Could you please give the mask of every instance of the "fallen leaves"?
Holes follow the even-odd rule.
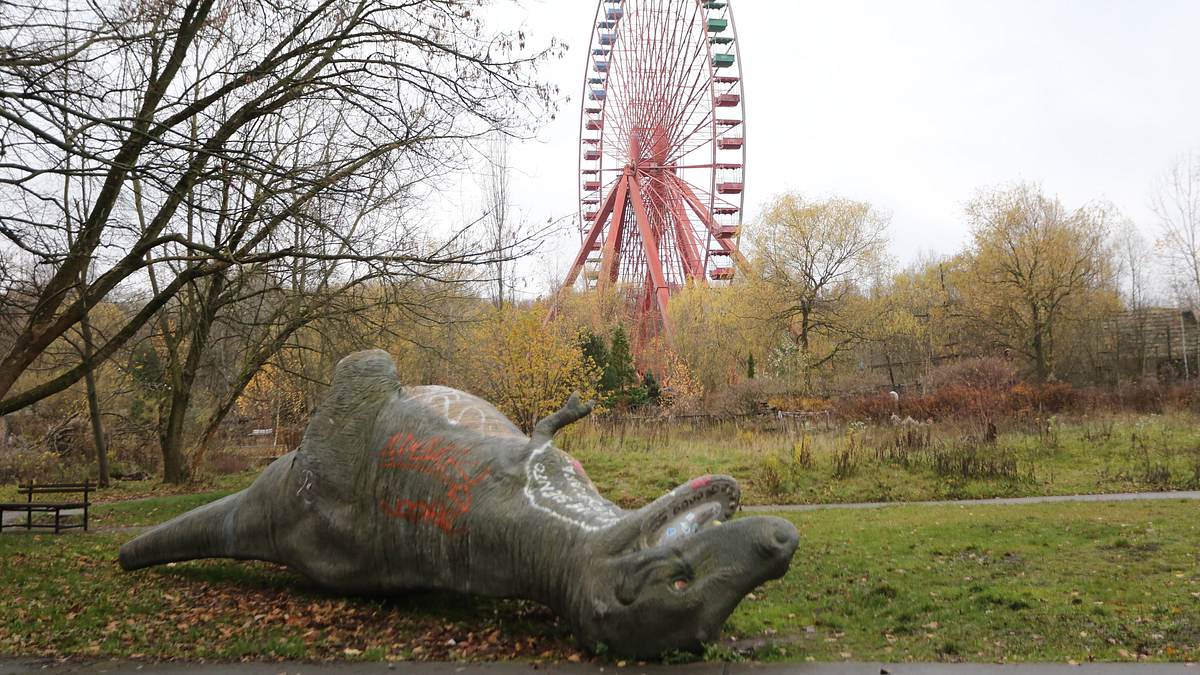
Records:
[[[484,661],[516,658],[554,660],[582,658],[550,610],[530,602],[485,600],[445,594],[425,594],[391,600],[333,598],[318,591],[300,577],[272,564],[208,560],[128,574],[115,564],[116,538],[109,545],[84,547],[66,539],[54,545],[75,550],[58,552],[49,547],[23,555],[20,580],[11,578],[13,568],[0,573],[0,580],[22,588],[22,601],[0,629],[0,655],[60,657],[77,656],[173,660],[390,659]]]

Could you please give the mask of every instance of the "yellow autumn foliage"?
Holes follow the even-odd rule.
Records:
[[[506,307],[494,311],[475,326],[471,334],[472,350],[467,359],[474,362],[461,364],[465,370],[464,378],[472,392],[491,402],[526,432],[530,431],[539,419],[560,408],[572,392],[578,391],[584,400],[595,399],[600,373],[597,367],[583,356],[574,336],[566,334],[558,324],[545,322],[546,312],[543,308],[522,309]]]

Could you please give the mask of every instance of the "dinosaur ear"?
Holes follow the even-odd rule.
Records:
[[[556,412],[544,418],[537,423],[532,434],[532,444],[539,445],[550,442],[559,429],[582,418],[591,413],[593,406],[592,402],[581,403],[578,391],[571,394],[565,405]]]
[[[702,476],[679,486],[654,502],[631,514],[617,524],[609,534],[608,547],[611,552],[639,550],[686,537],[705,527],[714,525],[733,516],[739,506],[740,492],[735,480],[727,476]]]

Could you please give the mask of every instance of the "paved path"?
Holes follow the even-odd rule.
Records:
[[[1033,504],[1067,502],[1099,502],[1122,501],[1163,500],[1200,500],[1200,491],[1169,491],[1165,492],[1150,492],[1041,496],[1002,498],[929,501],[908,501],[783,505],[742,506],[744,511],[756,512],[803,511],[827,509],[868,509],[895,506],[944,506],[951,505],[972,506]]]
[[[856,662],[781,664],[727,663],[700,663],[672,666],[653,664],[618,668],[610,664],[578,664],[534,665],[522,663],[469,664],[449,663],[345,663],[309,664],[292,662],[276,663],[192,664],[175,663],[151,664],[124,662],[99,662],[88,664],[56,664],[27,660],[0,660],[0,675],[39,673],[68,674],[130,673],[212,675],[285,675],[371,673],[405,675],[720,675],[1077,675],[1117,675],[1121,673],[1140,675],[1200,675],[1200,668],[1195,664],[1171,664],[1087,663],[1077,666],[1066,664],[1018,664],[1014,665],[941,663],[915,663],[889,664]]]

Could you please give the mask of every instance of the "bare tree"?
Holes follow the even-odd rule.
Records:
[[[1126,221],[1117,228],[1112,246],[1115,255],[1121,282],[1121,289],[1128,319],[1124,321],[1117,321],[1115,327],[1115,338],[1120,341],[1127,336],[1133,344],[1116,344],[1116,361],[1118,372],[1127,369],[1133,376],[1141,377],[1147,364],[1148,352],[1148,310],[1150,306],[1150,286],[1153,274],[1154,252],[1150,244],[1131,221]],[[1121,368],[1122,361],[1129,362],[1130,366],[1125,369]]]
[[[1126,220],[1117,227],[1112,247],[1118,261],[1118,270],[1122,280],[1122,292],[1127,308],[1136,311],[1147,308],[1152,290],[1151,285],[1155,276],[1153,247],[1141,233],[1133,222]]]
[[[1152,199],[1152,207],[1159,220],[1161,243],[1173,268],[1181,293],[1188,304],[1194,305],[1200,298],[1200,151],[1194,151],[1178,157],[1161,179],[1160,184]]]
[[[437,245],[397,232],[331,249],[308,250],[288,237],[294,228],[329,228],[327,240],[341,242],[335,223],[311,216],[316,200],[354,206],[369,184],[384,178],[394,192],[454,165],[462,140],[538,117],[553,93],[531,81],[529,64],[546,54],[524,55],[522,37],[488,31],[469,5],[453,0],[322,0],[316,4],[259,0],[217,7],[213,0],[174,0],[130,5],[113,0],[88,0],[69,11],[66,5],[6,2],[0,29],[6,40],[0,55],[0,131],[5,141],[0,167],[0,241],[19,267],[33,272],[0,288],[11,332],[0,357],[0,415],[65,389],[108,358],[183,290],[216,295],[233,269],[287,259],[321,260],[386,266],[388,274],[428,275],[430,269],[449,264],[494,264],[494,253],[457,234]],[[21,375],[107,295],[145,290],[140,306],[96,348],[89,361],[24,390],[16,386]],[[70,220],[60,194],[64,180],[80,183],[82,218]],[[59,88],[61,70],[70,69],[74,87]],[[189,339],[204,338],[203,324],[195,324]]]
[[[326,222],[327,227],[294,227],[290,244],[305,251],[326,251],[328,255],[311,257],[299,256],[230,269],[228,274],[213,275],[176,296],[168,311],[160,313],[161,335],[168,348],[166,362],[173,386],[160,421],[159,436],[168,480],[182,480],[188,475],[186,424],[198,395],[194,385],[203,368],[208,366],[213,379],[203,391],[205,404],[199,409],[198,449],[205,451],[217,429],[256,374],[288,345],[296,332],[322,319],[354,323],[369,313],[374,305],[385,300],[386,287],[408,283],[413,275],[396,276],[387,265],[369,261],[349,263],[343,259],[354,248],[368,248],[384,224],[392,225],[391,217],[377,218],[380,210],[390,214],[403,193],[379,194],[383,180],[369,188],[358,213],[346,213],[344,204],[313,202],[309,217]],[[213,363],[216,350],[235,355],[232,361]],[[369,284],[380,290],[374,296],[361,291]],[[325,240],[330,232],[338,232],[338,240]],[[173,324],[190,330],[171,331]]]
[[[488,139],[484,160],[483,193],[485,216],[490,246],[498,253],[510,249],[521,236],[521,229],[513,220],[510,187],[511,168],[508,157],[509,138],[502,134],[495,134]],[[498,308],[503,307],[508,296],[510,303],[514,281],[511,277],[514,267],[513,262],[499,255],[491,274],[495,290],[492,296],[492,302]]]

